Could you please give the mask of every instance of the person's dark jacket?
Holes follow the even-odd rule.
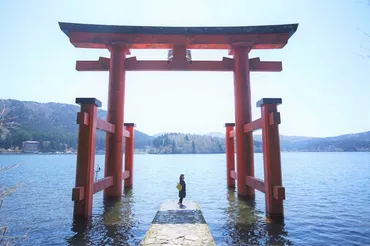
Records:
[[[182,198],[180,197],[185,198],[186,196],[186,184],[184,180],[181,180],[180,183],[182,186],[182,188],[179,192],[179,197]]]

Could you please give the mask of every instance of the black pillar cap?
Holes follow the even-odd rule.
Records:
[[[265,104],[278,104],[276,105],[282,104],[282,99],[280,98],[263,98],[257,102],[256,105],[258,107],[260,107]]]
[[[225,123],[225,127],[230,126],[235,126],[235,123]]]
[[[124,123],[124,126],[131,126],[136,127],[136,124],[134,123]]]
[[[102,106],[102,102],[95,98],[76,98],[75,103],[78,104],[94,104],[98,107],[101,107]]]

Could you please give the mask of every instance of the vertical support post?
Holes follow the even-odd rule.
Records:
[[[280,147],[278,125],[280,122],[280,115],[277,111],[277,105],[282,103],[281,98],[264,98],[257,102],[257,107],[261,107],[261,115],[263,120],[262,137],[263,149],[264,171],[265,196],[266,212],[266,216],[269,218],[281,218],[284,216],[283,205],[283,199],[285,199],[285,191],[282,185],[281,160],[280,153]]]
[[[115,133],[107,133],[106,138],[105,169],[105,177],[109,176],[113,176],[113,185],[110,187],[104,190],[104,198],[120,199],[122,195],[122,175],[123,145],[123,134],[124,112],[125,79],[125,71],[124,62],[126,57],[127,47],[121,44],[115,44],[113,45],[109,45],[108,48],[111,54],[110,59],[109,80],[107,121],[115,125]]]
[[[236,154],[237,164],[237,188],[238,196],[243,197],[253,197],[255,194],[254,188],[250,187],[246,185],[246,176],[254,176],[254,159],[253,138],[252,133],[244,133],[244,125],[252,121],[251,108],[250,74],[250,70],[248,54],[251,49],[250,47],[233,47],[234,57],[234,85],[235,107]]]
[[[125,142],[125,171],[129,171],[129,176],[124,182],[124,187],[127,188],[131,188],[133,185],[133,178],[134,174],[133,169],[134,149],[134,130],[135,124],[133,123],[125,123],[124,126],[125,126],[127,131],[130,133],[130,137],[126,137]]]
[[[230,171],[235,171],[235,162],[234,143],[234,137],[230,137],[230,131],[234,130],[235,123],[227,123],[225,124],[226,130],[225,138],[226,144],[225,142],[226,154],[226,173],[227,187],[235,188],[235,179],[231,177],[230,173],[232,172]]]
[[[77,123],[79,124],[77,156],[76,175],[75,187],[81,189],[82,189],[82,199],[76,199],[74,202],[74,216],[75,218],[79,217],[88,218],[92,213],[93,188],[94,176],[95,149],[96,135],[97,107],[101,107],[101,102],[94,98],[76,98],[76,103],[81,105],[81,109],[77,116]]]

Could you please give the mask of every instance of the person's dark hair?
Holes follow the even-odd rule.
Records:
[[[183,174],[181,174],[179,178],[180,183],[181,181],[181,176],[185,175]]]

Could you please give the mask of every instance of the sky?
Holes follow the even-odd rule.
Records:
[[[76,72],[75,60],[97,60],[99,56],[109,57],[108,50],[77,49],[73,47],[66,35],[59,29],[58,22],[68,22],[92,24],[159,26],[239,26],[284,24],[299,23],[298,29],[283,49],[251,51],[250,57],[258,57],[266,61],[283,61],[283,71],[278,73],[251,72],[251,95],[253,120],[260,118],[260,109],[254,104],[263,97],[281,97],[283,102],[278,108],[281,113],[280,135],[325,137],[370,130],[370,59],[363,57],[370,54],[370,30],[370,4],[365,0],[324,0],[277,1],[221,0],[188,1],[150,0],[126,1],[81,1],[67,0],[59,1],[39,1],[1,0],[0,5],[0,49],[2,58],[0,62],[0,98],[42,102],[56,102],[74,104],[76,97],[94,97],[102,101],[102,108],[106,110],[108,90],[108,72]],[[233,76],[232,72],[127,72],[124,121],[136,123],[137,129],[150,135],[163,132],[178,132],[200,134],[211,132],[224,132],[224,122],[235,122]],[[192,50],[193,60],[221,60],[223,56],[229,57],[226,50]],[[132,50],[131,54],[139,59],[167,59],[167,50]]]

